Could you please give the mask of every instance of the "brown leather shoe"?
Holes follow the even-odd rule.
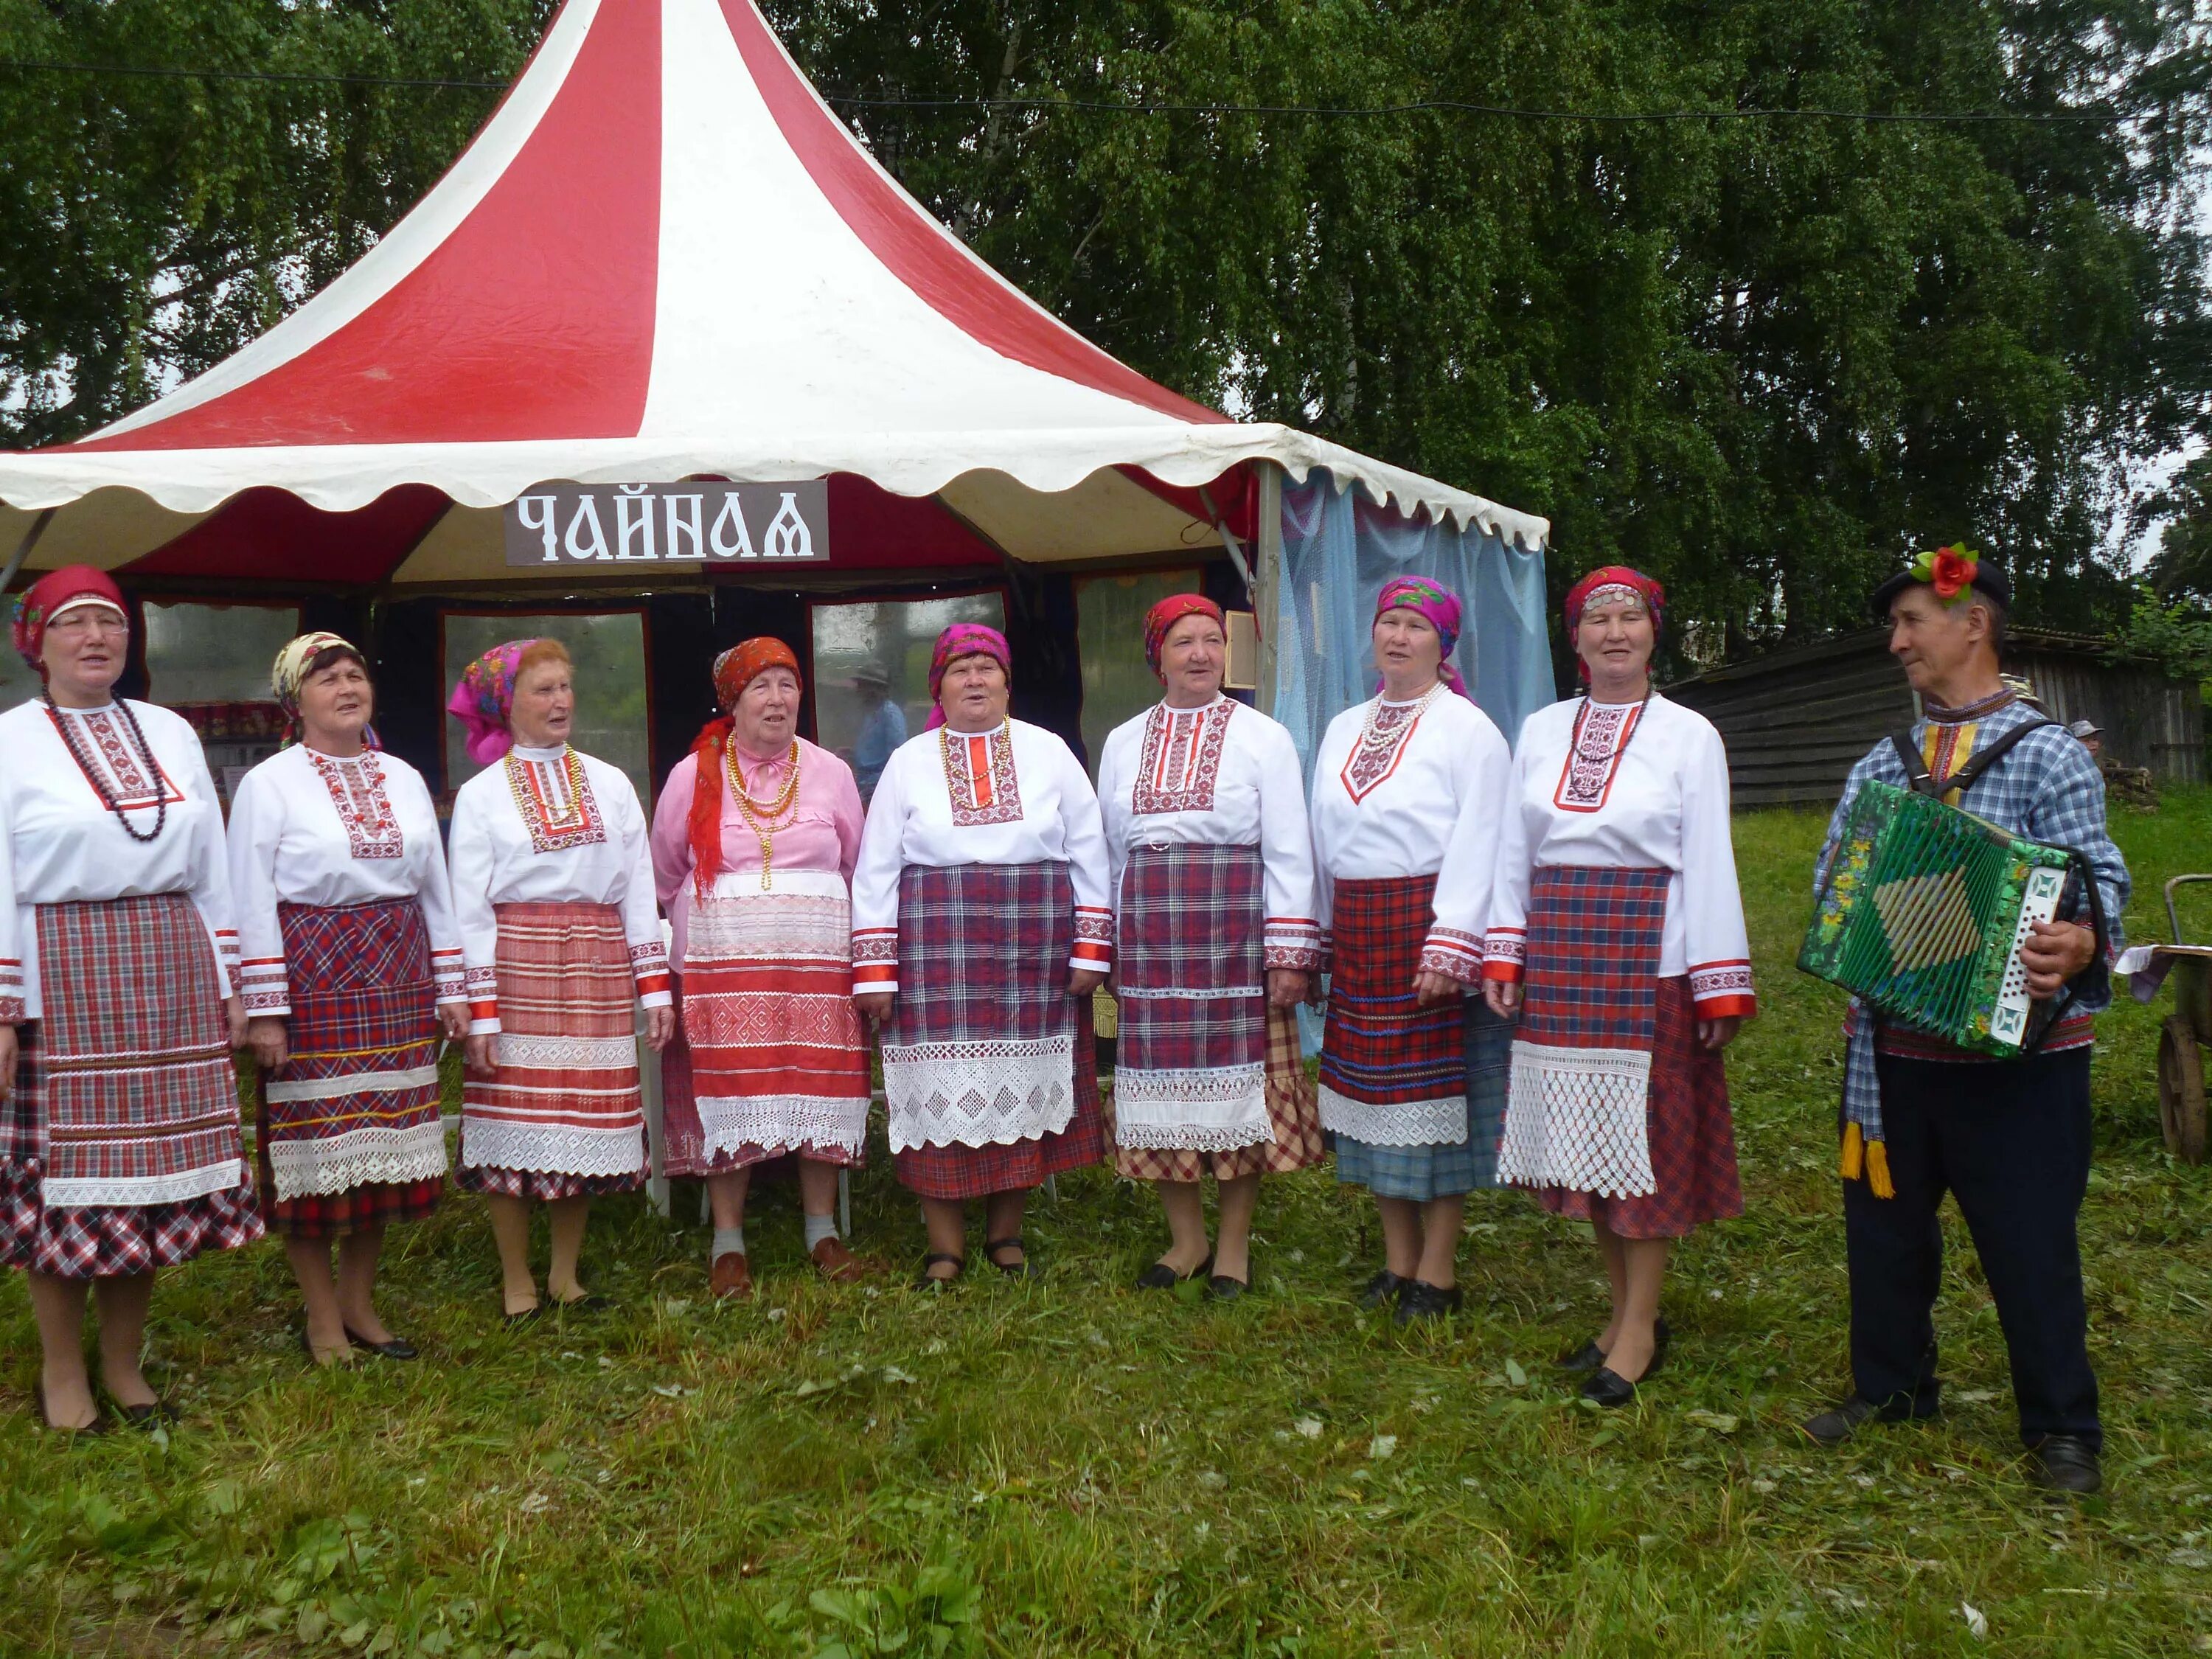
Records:
[[[866,1279],[870,1273],[868,1267],[845,1246],[841,1238],[833,1236],[822,1239],[810,1253],[812,1261],[824,1279],[833,1283],[850,1283]]]
[[[717,1299],[730,1299],[750,1297],[754,1291],[747,1258],[743,1253],[727,1252],[714,1259],[710,1273],[710,1293]]]

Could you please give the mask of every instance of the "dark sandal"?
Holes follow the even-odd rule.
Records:
[[[1019,1234],[1009,1237],[988,1242],[985,1250],[986,1259],[1005,1276],[1018,1279],[1027,1279],[1037,1277],[1036,1270],[1028,1259],[1025,1243]],[[1021,1259],[1012,1263],[998,1261],[998,1252],[1006,1249],[1018,1249],[1023,1252]]]
[[[957,1281],[964,1273],[966,1265],[965,1255],[947,1253],[930,1252],[924,1255],[921,1271],[914,1282],[914,1288],[925,1291],[941,1290]],[[927,1269],[939,1263],[950,1263],[954,1270],[949,1276],[933,1276]]]

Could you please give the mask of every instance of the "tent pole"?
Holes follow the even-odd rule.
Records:
[[[1257,641],[1255,672],[1259,711],[1272,715],[1275,707],[1279,642],[1277,623],[1280,612],[1280,586],[1283,579],[1281,495],[1284,472],[1277,463],[1259,463],[1258,521],[1255,526],[1256,582],[1252,590]]]
[[[55,514],[56,508],[49,507],[40,511],[27,528],[15,550],[0,575],[0,592],[5,592],[15,580],[30,553],[42,537]]]

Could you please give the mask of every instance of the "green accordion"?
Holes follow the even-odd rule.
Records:
[[[2043,1024],[2030,998],[2019,951],[2035,922],[2055,917],[2075,854],[2026,841],[1962,811],[1907,789],[1870,781],[1854,799],[1798,958],[1800,969],[1844,988],[1879,1013],[1960,1047],[2008,1058],[2019,1054]]]

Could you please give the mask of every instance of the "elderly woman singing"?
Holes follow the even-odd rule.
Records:
[[[440,1036],[460,1042],[467,1030],[462,959],[434,803],[416,769],[373,746],[374,690],[364,657],[339,635],[312,632],[288,643],[272,665],[272,692],[289,719],[285,748],[247,774],[234,799],[228,830],[231,876],[244,951],[242,984],[251,1048],[264,1072],[258,1147],[264,1198],[307,1304],[301,1345],[318,1364],[347,1360],[356,1348],[404,1361],[417,1351],[384,1326],[373,1301],[378,1258],[386,1224],[427,1217],[442,1196],[447,1157],[437,1060]]]
[[[45,1423],[58,1431],[94,1431],[105,1424],[80,1346],[88,1285],[100,1309],[100,1383],[122,1419],[148,1428],[173,1418],[140,1369],[143,1328],[157,1269],[258,1238],[264,1228],[243,1146],[231,1048],[246,1036],[220,807],[198,738],[175,714],[112,694],[128,657],[131,629],[122,593],[105,574],[76,566],[41,577],[19,604],[13,643],[44,682],[41,696],[0,715],[0,1261],[26,1271],[44,1355],[38,1389]]]
[[[1315,1091],[1300,1059],[1294,1012],[1322,958],[1313,901],[1313,857],[1298,757],[1287,730],[1220,691],[1227,656],[1224,613],[1212,600],[1188,593],[1162,599],[1146,619],[1146,658],[1165,687],[1164,701],[1109,734],[1102,753],[1098,788],[1114,876],[1120,1036],[1113,1098],[1116,1168],[1124,1176],[1156,1184],[1170,1224],[1170,1249],[1137,1279],[1139,1288],[1164,1288],[1204,1272],[1212,1296],[1234,1299],[1249,1286],[1249,1237],[1262,1173],[1287,1173],[1319,1160],[1323,1149]],[[1199,1182],[1209,1169],[1219,1187],[1218,1243],[1208,1249]]]
[[[852,767],[795,733],[803,691],[796,655],[779,639],[746,640],[718,657],[711,676],[724,716],[709,723],[671,773],[656,809],[652,842],[657,884],[676,935],[682,1031],[691,1088],[667,1091],[671,1146],[679,1139],[672,1120],[689,1111],[681,1139],[697,1147],[696,1172],[705,1175],[714,1217],[709,1288],[718,1299],[747,1296],[753,1289],[742,1224],[751,1167],[783,1155],[797,1156],[808,1255],[823,1276],[837,1282],[861,1276],[864,1269],[839,1237],[835,1215],[837,1170],[862,1163],[871,1093],[867,1048],[852,996],[849,884],[864,814]]]
[[[1012,654],[1003,635],[986,626],[960,623],[939,637],[928,677],[937,723],[891,756],[871,804],[853,887],[856,998],[881,1028],[890,1139],[899,1178],[921,1198],[930,1241],[921,1284],[941,1285],[964,1270],[964,1202],[987,1200],[987,1259],[1011,1276],[1032,1271],[1020,1232],[1027,1191],[1052,1173],[1099,1161],[1103,1149],[1089,1000],[1111,963],[1108,860],[1097,799],[1077,758],[1054,733],[1008,717]]]
[[[620,769],[568,746],[575,706],[569,655],[556,641],[534,639],[498,646],[467,669],[447,708],[469,728],[469,754],[487,767],[457,792],[449,856],[471,1005],[459,1185],[487,1194],[502,1267],[505,1316],[512,1322],[530,1318],[541,1306],[528,1255],[530,1200],[548,1205],[552,1245],[546,1291],[560,1306],[604,1306],[576,1275],[591,1196],[641,1187],[647,1168],[634,1012],[641,1000],[651,1046],[665,1048],[675,1024],[667,958],[656,908],[647,823],[632,784]]]

